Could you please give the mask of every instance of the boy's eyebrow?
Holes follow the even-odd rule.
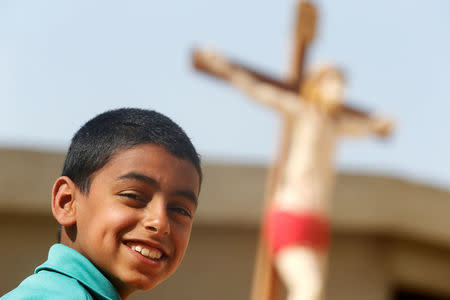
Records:
[[[119,177],[117,178],[120,180],[128,179],[132,179],[137,180],[156,187],[159,188],[160,186],[159,182],[156,180],[150,177],[143,174],[134,172],[131,172],[126,174]],[[173,194],[175,195],[182,196],[192,201],[195,205],[197,208],[198,201],[197,197],[194,192],[193,192],[189,190],[176,190]]]
[[[120,180],[129,179],[134,179],[159,188],[159,182],[156,180],[148,176],[139,173],[133,172],[130,172],[117,178]]]
[[[190,200],[194,203],[194,204],[196,208],[198,204],[198,200],[197,197],[193,192],[186,190],[177,190],[179,191],[175,191],[174,195],[177,195],[182,196]]]

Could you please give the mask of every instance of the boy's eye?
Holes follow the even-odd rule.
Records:
[[[145,200],[143,198],[136,194],[132,193],[124,193],[120,194],[120,196],[128,198],[141,202],[145,202]]]
[[[177,213],[178,214],[182,214],[180,215],[186,216],[190,218],[192,218],[192,215],[188,209],[182,207],[176,206],[172,207],[170,207],[170,211],[171,210]]]

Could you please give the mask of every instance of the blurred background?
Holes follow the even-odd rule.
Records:
[[[152,291],[138,294],[131,299],[171,299],[181,295],[186,299],[248,299],[267,168],[276,155],[281,126],[275,113],[250,101],[233,88],[195,72],[190,63],[192,49],[197,46],[209,46],[272,75],[282,77],[288,69],[295,1],[216,0],[166,1],[78,1],[0,1],[0,231],[3,246],[0,250],[0,295],[14,288],[46,258],[48,248],[56,239],[56,225],[50,213],[50,189],[61,170],[65,152],[75,131],[86,121],[105,110],[122,107],[138,107],[154,109],[169,116],[184,128],[203,157],[205,180],[190,248],[180,269],[172,278]],[[312,1],[319,6],[319,30],[308,55],[308,63],[333,62],[346,72],[348,102],[355,106],[395,118],[397,127],[393,136],[385,142],[370,138],[360,140],[342,140],[336,156],[339,171],[332,216],[334,228],[327,287],[327,299],[450,299],[450,138],[449,99],[450,91],[450,2],[446,0],[419,1],[415,0],[386,1]]]

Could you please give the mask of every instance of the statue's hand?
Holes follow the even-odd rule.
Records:
[[[374,133],[381,137],[386,137],[389,135],[390,135],[394,128],[394,123],[392,120],[388,119],[375,119],[373,125],[373,129]]]
[[[194,66],[198,69],[202,70],[206,70],[215,74],[220,77],[228,77],[232,71],[232,67],[227,60],[218,53],[213,50],[209,49],[203,49],[194,51],[193,59],[194,63]]]

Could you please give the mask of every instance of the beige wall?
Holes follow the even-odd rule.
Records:
[[[450,191],[418,184],[391,177],[356,174],[341,174],[338,178],[332,215],[332,222],[334,231],[327,288],[327,299],[363,300],[388,300],[392,289],[397,286],[439,295],[450,295]],[[132,299],[174,299],[178,296],[188,299],[248,299],[252,273],[258,223],[262,210],[262,202],[265,177],[265,167],[207,164],[204,168],[205,176],[196,223],[188,252],[182,267],[172,278],[149,293],[138,294]],[[45,260],[49,246],[56,240],[56,224],[50,216],[50,191],[54,180],[61,170],[64,155],[56,153],[43,153],[10,149],[0,149],[0,234],[1,238],[0,257],[0,294],[13,288],[39,264]]]
[[[450,249],[440,249],[427,245],[421,245],[409,242],[356,234],[336,233],[333,237],[327,287],[327,300],[385,300],[389,299],[391,290],[396,285],[404,286],[444,295],[450,295],[448,283],[450,279]],[[142,292],[135,295],[132,299],[201,299],[227,300],[232,299],[248,299],[250,290],[257,233],[256,229],[244,229],[236,227],[218,227],[197,225],[194,229],[189,248],[181,268],[168,280],[150,292]],[[10,214],[2,214],[0,218],[0,235],[2,239],[0,250],[0,264],[2,268],[0,275],[0,295],[18,285],[25,277],[32,273],[35,267],[45,260],[49,246],[55,241],[56,225],[52,217]]]
[[[343,173],[338,175],[331,216],[333,227],[339,231],[351,231],[375,234],[390,234],[435,244],[450,248],[450,191],[387,176]],[[200,203],[196,219],[202,225],[226,226],[232,224],[253,228],[257,225],[263,209],[262,203],[266,171],[263,166],[254,166],[204,163],[204,180],[199,201]],[[50,214],[50,197],[51,187],[61,171],[64,157],[63,153],[47,153],[10,149],[0,149],[0,212],[39,214],[46,215]]]

